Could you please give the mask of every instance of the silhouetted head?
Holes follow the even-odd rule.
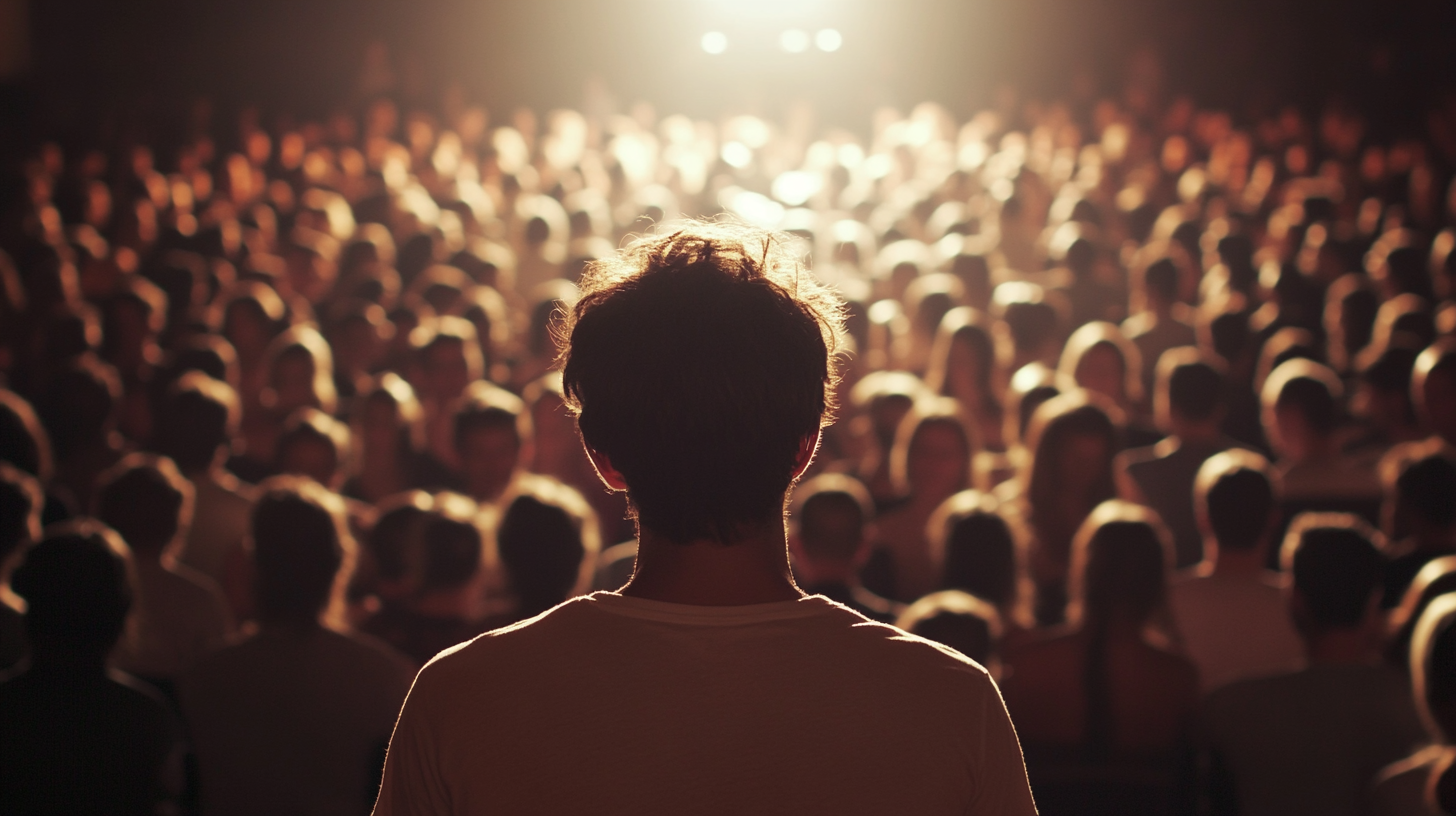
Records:
[[[96,498],[96,517],[118,533],[138,557],[157,558],[191,523],[194,492],[191,484],[185,480],[170,460],[156,455],[137,453],[125,457],[97,480],[100,488]]]
[[[1264,456],[1242,449],[1230,449],[1208,458],[1199,469],[1194,481],[1194,503],[1199,522],[1207,540],[1210,536],[1219,551],[1250,551],[1260,546],[1270,532],[1277,508],[1278,488],[1272,469]]]
[[[1375,543],[1378,534],[1356,516],[1340,513],[1303,513],[1291,522],[1281,550],[1282,567],[1292,576],[1292,585],[1296,598],[1294,621],[1306,639],[1331,631],[1355,629],[1365,624],[1373,612],[1381,584],[1383,559]]]
[[[1169,538],[1156,514],[1149,509],[1120,500],[1110,500],[1098,506],[1083,523],[1074,540],[1071,573],[1069,618],[1083,626],[1101,626],[1117,618],[1133,623],[1145,623],[1163,602],[1166,592],[1166,572],[1172,563]]]
[[[708,539],[731,544],[751,528],[780,524],[784,496],[830,413],[841,322],[839,302],[798,264],[787,239],[744,227],[697,223],[669,233],[647,237],[587,271],[582,281],[582,296],[569,318],[563,370],[565,391],[587,446],[620,474],[641,525],[677,543]]]
[[[497,551],[509,587],[518,600],[518,615],[525,617],[540,613],[586,590],[589,585],[596,554],[600,545],[594,514],[581,496],[569,487],[542,478],[510,503],[501,519],[497,532]]]
[[[952,648],[981,665],[994,670],[997,666],[1002,624],[995,606],[987,601],[963,591],[951,589],[929,594],[912,603],[896,620],[895,625],[903,630]]]
[[[1410,667],[1415,701],[1429,732],[1433,738],[1448,745],[1456,741],[1456,592],[1449,592],[1432,600],[1417,622],[1411,644]]]
[[[1155,397],[1155,409],[1161,427],[1171,428],[1175,422],[1201,423],[1216,419],[1222,414],[1225,384],[1221,369],[1214,359],[1205,357],[1195,347],[1181,347],[1167,350],[1158,360]]]
[[[922,401],[901,420],[890,455],[890,476],[898,493],[923,498],[933,498],[937,503],[967,486],[970,480],[972,460],[976,450],[973,434],[961,419],[960,405],[948,397]]]
[[[237,393],[229,386],[199,371],[184,373],[170,389],[160,412],[160,421],[156,424],[154,445],[157,451],[172,459],[184,473],[195,474],[208,470],[225,454],[238,430],[240,407]]]
[[[1138,403],[1142,400],[1141,357],[1136,346],[1126,339],[1119,328],[1111,323],[1097,321],[1082,325],[1068,339],[1062,353],[1058,368],[1059,373],[1072,379],[1079,387],[1101,394],[1120,406]]]
[[[295,476],[278,476],[259,484],[260,496],[253,507],[250,533],[254,571],[254,592],[259,618],[266,625],[313,625],[326,617],[337,623],[338,599],[351,573],[354,560],[354,543],[345,526],[342,500],[313,481]]]
[[[1421,352],[1417,359],[1413,370],[1411,384],[1412,398],[1423,424],[1448,444],[1456,445],[1456,339],[1447,337],[1439,340]]]
[[[460,459],[466,491],[478,501],[495,501],[506,490],[523,459],[523,450],[531,438],[530,416],[520,398],[502,389],[485,382],[478,382],[471,386],[455,409],[453,430],[455,449]]]
[[[44,504],[44,496],[40,484],[34,477],[7,462],[0,461],[0,575],[13,556],[41,538],[41,514]]]
[[[43,540],[33,546],[12,578],[12,589],[28,603],[25,623],[35,662],[66,661],[86,664],[102,662],[120,636],[136,592],[129,552],[117,533],[90,519],[64,523],[48,530]]]
[[[865,540],[865,526],[873,517],[873,502],[866,488],[855,478],[839,474],[824,474],[807,481],[795,489],[791,514],[797,530],[799,554],[812,563],[853,564],[861,556]]]
[[[1004,612],[1014,608],[1018,599],[1018,540],[992,494],[968,489],[948,498],[927,521],[927,535],[933,557],[941,563],[942,584],[945,588],[963,590],[991,603]]]

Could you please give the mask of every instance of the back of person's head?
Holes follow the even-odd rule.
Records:
[[[1163,602],[1166,591],[1166,572],[1171,563],[1168,536],[1156,514],[1147,508],[1120,500],[1109,500],[1099,505],[1086,519],[1074,539],[1071,572],[1071,618],[1089,629],[1103,627],[1118,615],[1135,622],[1146,622]]]
[[[1444,531],[1456,524],[1456,464],[1444,457],[1434,455],[1413,462],[1404,467],[1395,482],[1396,504],[1405,520],[1420,530]]]
[[[120,636],[135,593],[129,550],[116,533],[93,520],[78,520],[48,528],[43,539],[30,550],[12,578],[12,589],[27,602],[25,623],[35,657],[42,660],[53,654],[94,661],[103,659]]]
[[[1317,438],[1326,438],[1333,434],[1340,420],[1340,406],[1338,400],[1343,396],[1343,388],[1337,376],[1327,367],[1308,359],[1291,359],[1276,367],[1266,380],[1261,394],[1266,428],[1276,430],[1282,425],[1277,418],[1284,413],[1297,417],[1303,429]]]
[[[1415,701],[1429,732],[1434,739],[1449,745],[1456,742],[1456,592],[1449,592],[1432,600],[1416,623],[1411,645],[1409,661]]]
[[[1206,534],[1210,535],[1220,551],[1248,551],[1258,547],[1269,533],[1277,509],[1278,489],[1272,468],[1264,457],[1252,451],[1241,449],[1231,449],[1210,457],[1199,467],[1194,484],[1194,498],[1197,515]]]
[[[1119,447],[1117,409],[1087,391],[1079,389],[1053,397],[1037,409],[1028,428],[1027,439],[1032,455],[1027,481],[1027,496],[1034,517],[1051,511],[1060,493],[1068,483],[1079,482],[1087,486],[1087,496],[1079,497],[1095,503],[1112,497],[1115,493],[1112,471],[1112,458]],[[1071,461],[1071,456],[1082,453],[1087,446],[1075,446],[1072,440],[1097,440],[1102,444],[1097,461]]]
[[[640,524],[676,543],[707,539],[731,544],[752,527],[778,521],[785,493],[820,427],[829,420],[841,323],[841,305],[801,267],[787,239],[737,225],[697,223],[642,239],[611,260],[593,265],[582,278],[582,295],[568,320],[563,372],[565,391],[586,443],[621,474]]]
[[[34,477],[8,462],[0,461],[0,572],[3,572],[3,566],[12,556],[41,538],[41,514],[44,504],[44,496],[39,483]]]
[[[377,506],[380,515],[364,541],[376,577],[382,582],[399,583],[409,580],[413,569],[414,542],[434,506],[434,498],[424,491],[412,490],[382,500]]]
[[[229,384],[235,388],[240,379],[239,365],[236,351],[226,339],[216,334],[199,334],[188,338],[173,350],[165,367],[164,383],[172,383],[189,371],[199,371],[216,380]]]
[[[87,354],[78,358],[55,376],[41,401],[39,412],[54,445],[57,456],[62,458],[72,455],[85,447],[102,441],[115,421],[115,408],[121,396],[121,382],[116,370],[93,355]]]
[[[1450,444],[1456,445],[1456,338],[1447,337],[1436,341],[1418,355],[1412,374],[1411,393],[1417,412],[1425,426]]]
[[[966,490],[956,494],[941,504],[927,522],[927,538],[930,543],[933,557],[941,563],[942,584],[945,588],[963,590],[987,601],[1004,610],[1012,608],[1017,601],[1018,563],[1017,539],[992,494],[974,490]]]
[[[477,503],[462,495],[449,493],[435,495],[432,509],[423,520],[419,537],[421,553],[417,594],[456,589],[470,583],[480,571],[483,549],[483,537],[476,521]]]
[[[895,625],[903,630],[952,648],[983,666],[994,668],[997,662],[1002,626],[999,613],[991,603],[964,591],[948,589],[926,595],[909,605],[896,620]]]
[[[1281,550],[1282,567],[1292,576],[1292,585],[1300,600],[1295,622],[1307,637],[1332,630],[1357,628],[1364,624],[1382,580],[1383,559],[1375,542],[1377,535],[1364,521],[1353,515],[1341,513],[1302,513],[1291,522]]]
[[[814,562],[850,563],[860,555],[865,539],[865,526],[873,516],[873,502],[868,491],[858,479],[841,474],[821,474],[795,488],[791,516],[796,524],[801,555]]]
[[[263,482],[250,518],[255,598],[260,620],[267,624],[308,624],[317,623],[334,602],[353,567],[354,543],[343,523],[343,501],[312,480],[295,476],[277,476]]]
[[[0,388],[0,461],[8,462],[23,471],[44,482],[49,480],[52,470],[52,463],[49,437],[30,403],[13,391]]]
[[[520,398],[506,390],[487,382],[481,381],[473,384],[455,407],[453,419],[453,436],[456,449],[462,451],[470,435],[481,431],[496,430],[508,433],[514,438],[517,448],[528,441],[531,435],[530,416]]]
[[[278,472],[306,476],[332,489],[338,481],[342,465],[350,458],[351,435],[348,426],[318,409],[306,407],[295,410],[287,419],[277,442],[276,461]]]
[[[150,454],[136,453],[124,458],[98,479],[100,488],[96,498],[96,517],[116,531],[136,554],[156,557],[184,530],[191,520],[193,489],[169,459]]]
[[[1399,668],[1409,667],[1409,650],[1415,626],[1429,604],[1435,599],[1448,593],[1456,592],[1456,555],[1442,555],[1431,560],[1421,567],[1403,594],[1398,604],[1389,614],[1386,629],[1386,655],[1388,662]]]
[[[239,397],[232,387],[198,371],[184,373],[170,389],[160,413],[162,419],[156,424],[154,445],[158,452],[172,459],[184,473],[197,473],[209,469],[219,458],[219,451],[229,445],[238,428],[240,417]]]
[[[1224,390],[1224,380],[1219,367],[1193,347],[1181,347],[1167,350],[1158,360],[1155,407],[1160,419],[1165,422],[1175,417],[1191,422],[1203,422],[1216,418],[1222,406]]]
[[[504,569],[508,586],[518,599],[518,615],[529,616],[544,611],[585,590],[589,585],[595,558],[600,545],[594,514],[579,494],[570,488],[543,478],[511,502],[499,522],[496,545],[500,564]]]
[[[1067,340],[1058,364],[1058,372],[1076,382],[1078,386],[1100,393],[1121,404],[1136,403],[1142,400],[1141,357],[1136,346],[1128,341],[1116,325],[1101,320],[1081,325]]]

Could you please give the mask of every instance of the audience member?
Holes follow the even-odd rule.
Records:
[[[1027,629],[1025,602],[1029,600],[1030,588],[1023,586],[1025,552],[1024,543],[1003,514],[994,495],[968,489],[946,500],[932,515],[927,525],[927,533],[934,561],[939,565],[943,588],[964,591],[993,605],[1000,620],[1002,641],[1009,647],[1014,646]]]
[[[26,603],[14,594],[10,581],[11,575],[31,545],[41,538],[41,513],[44,501],[39,483],[30,475],[6,462],[0,461],[0,672],[7,671],[18,663],[28,652],[23,611]]]
[[[798,485],[790,511],[791,533],[789,541],[796,581],[807,594],[824,596],[853,610],[869,619],[892,624],[899,609],[896,604],[869,591],[860,582],[859,571],[867,554],[867,530],[873,521],[873,504],[868,492],[861,483],[851,477],[838,474],[823,474]]]
[[[991,604],[971,594],[958,590],[941,590],[924,596],[905,608],[895,621],[895,627],[951,648],[982,665],[997,679],[1000,675],[1000,645],[1001,627],[998,613]]]
[[[1451,812],[1456,804],[1456,785],[1447,777],[1456,772],[1456,692],[1456,593],[1448,593],[1435,600],[1421,617],[1416,629],[1409,660],[1415,702],[1432,743],[1383,769],[1377,777],[1366,811],[1373,816],[1439,816]]]
[[[1411,581],[1426,563],[1443,556],[1456,554],[1456,495],[1456,463],[1436,455],[1406,464],[1395,479],[1388,496],[1390,524],[1387,532],[1401,537],[1393,538],[1385,570],[1384,605],[1388,608],[1397,605]]]

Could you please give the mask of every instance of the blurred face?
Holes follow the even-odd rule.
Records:
[[[520,443],[514,430],[505,428],[482,428],[467,432],[461,440],[460,456],[462,473],[469,495],[480,501],[492,501],[500,497],[508,485],[518,465]]]
[[[917,495],[944,498],[964,488],[969,469],[969,454],[962,437],[956,430],[941,424],[929,424],[920,429],[913,439],[908,453],[907,474],[912,492]]]
[[[1125,400],[1125,369],[1121,355],[1110,344],[1099,344],[1094,346],[1083,355],[1076,368],[1075,379],[1079,386],[1103,395],[1122,405]]]
[[[223,333],[235,348],[242,363],[247,365],[260,359],[271,337],[263,318],[258,312],[256,308],[245,302],[232,304],[227,313]]]
[[[398,443],[399,435],[398,413],[394,404],[385,400],[375,399],[369,401],[365,409],[362,425],[362,441],[366,452],[371,452],[390,450]]]
[[[438,343],[429,348],[425,362],[424,372],[429,395],[441,401],[449,400],[459,396],[470,382],[470,373],[462,343],[457,341]]]
[[[1058,462],[1063,484],[1073,494],[1086,493],[1106,474],[1112,453],[1103,437],[1092,435],[1075,435],[1068,438],[1067,442],[1059,454]]]
[[[332,489],[337,476],[338,462],[333,447],[315,439],[295,440],[280,452],[280,463],[284,473],[306,476]]]
[[[979,358],[967,342],[957,340],[951,344],[947,362],[947,395],[958,399],[966,409],[975,410],[980,406],[985,395],[981,393],[980,384],[984,376]]]
[[[314,389],[315,366],[311,358],[305,355],[294,353],[281,356],[273,369],[272,385],[276,395],[275,408],[281,413],[286,414],[297,408],[308,406],[317,407],[317,396]]]

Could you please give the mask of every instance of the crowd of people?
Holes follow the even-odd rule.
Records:
[[[170,156],[144,142],[36,148],[0,193],[0,550],[5,566],[0,622],[0,813],[366,813],[373,806],[390,734],[415,672],[441,650],[630,578],[635,550],[632,507],[604,484],[581,444],[557,365],[556,334],[582,271],[628,239],[690,217],[727,218],[783,233],[809,274],[843,298],[849,336],[837,416],[789,506],[793,570],[801,589],[961,651],[997,676],[1042,813],[1456,814],[1456,184],[1450,133],[1374,144],[1357,112],[1335,107],[1312,119],[1292,109],[1248,124],[1178,99],[1162,107],[1106,101],[1079,115],[1057,104],[978,114],[962,125],[935,104],[877,114],[866,138],[741,115],[710,123],[650,111],[597,119],[568,109],[492,122],[482,108],[406,112],[382,98],[355,115],[265,130],[249,115],[234,135],[196,131]]]

